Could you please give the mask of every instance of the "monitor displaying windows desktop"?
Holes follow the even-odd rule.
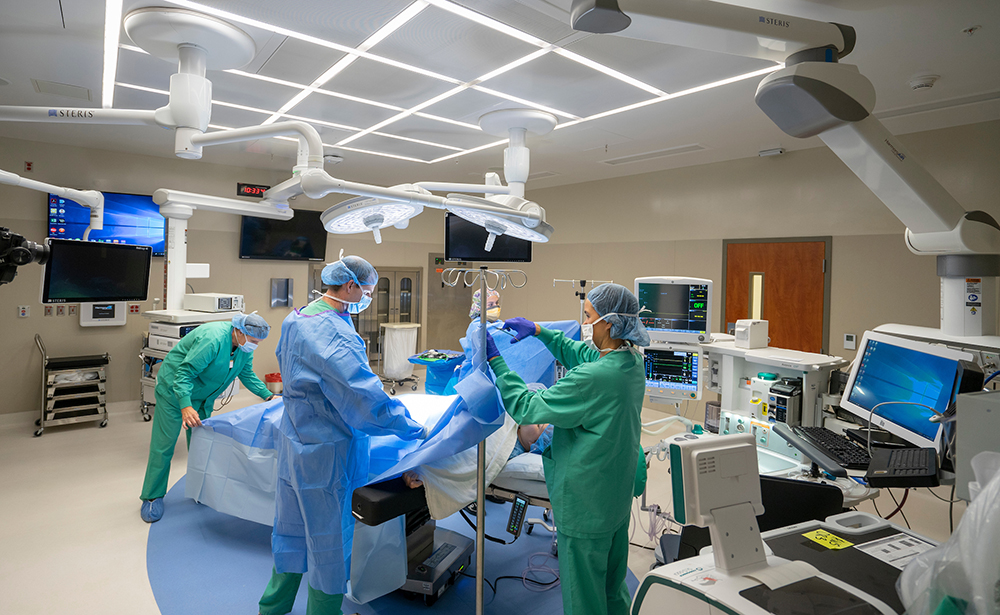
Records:
[[[153,256],[163,256],[165,245],[165,219],[159,212],[159,206],[154,203],[151,196],[104,192],[104,218],[102,230],[91,230],[88,239],[93,242],[128,245],[151,246]],[[90,221],[90,209],[72,200],[52,194],[48,194],[48,238],[82,240]]]
[[[841,402],[841,407],[862,419],[886,430],[917,446],[939,448],[942,425],[929,420],[936,412],[944,414],[955,397],[960,372],[959,361],[973,359],[968,353],[935,345],[867,331],[864,336]],[[886,403],[880,406],[884,402],[911,402],[907,403]]]

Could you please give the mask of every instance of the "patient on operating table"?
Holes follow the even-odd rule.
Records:
[[[537,425],[523,425],[517,427],[517,440],[508,459],[509,460],[526,453],[533,453],[540,454],[550,446],[554,428],[549,424],[539,424]],[[403,480],[408,488],[419,488],[423,483],[418,473],[414,471],[408,471],[403,474]]]

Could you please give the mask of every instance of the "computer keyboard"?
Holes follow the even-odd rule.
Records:
[[[849,470],[866,470],[872,460],[864,448],[858,445],[847,438],[824,427],[813,427],[797,426],[790,428],[797,434],[810,442],[833,459],[842,467]]]
[[[871,463],[865,478],[871,487],[930,487],[939,485],[937,458],[935,448],[908,448],[906,449],[874,449]]]

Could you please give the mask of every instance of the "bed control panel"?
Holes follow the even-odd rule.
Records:
[[[514,498],[512,505],[512,509],[506,530],[516,538],[520,535],[526,515],[528,504],[528,500],[524,495],[517,494]]]

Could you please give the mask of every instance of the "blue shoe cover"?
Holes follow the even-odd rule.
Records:
[[[164,510],[163,498],[156,498],[158,499],[143,501],[140,513],[142,520],[148,523],[156,522],[162,518]]]

